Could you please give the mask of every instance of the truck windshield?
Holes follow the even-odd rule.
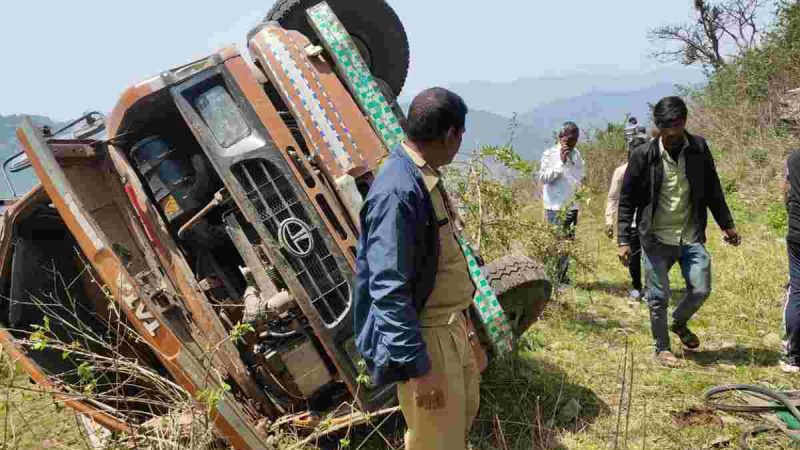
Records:
[[[250,130],[237,105],[223,86],[217,85],[197,96],[194,102],[194,106],[206,122],[215,138],[221,146],[227,148],[248,135]]]

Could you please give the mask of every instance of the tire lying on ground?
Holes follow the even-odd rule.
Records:
[[[326,0],[329,5],[350,34],[373,75],[387,83],[397,98],[405,83],[409,66],[409,48],[407,35],[398,16],[385,0]],[[284,28],[301,32],[315,44],[319,44],[319,40],[309,23],[306,14],[307,9],[319,3],[322,0],[278,0],[268,12],[264,21],[276,21]]]
[[[552,291],[552,286],[542,267],[526,256],[510,255],[498,259],[485,266],[484,273],[500,302],[505,312],[515,336],[519,337],[539,318],[551,297]]]

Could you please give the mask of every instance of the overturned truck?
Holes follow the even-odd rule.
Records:
[[[108,118],[93,112],[56,131],[24,120],[17,133],[23,152],[3,164],[4,173],[33,169],[41,183],[25,195],[4,203],[0,225],[0,338],[6,351],[43,387],[55,393],[90,422],[112,431],[131,432],[168,408],[145,383],[126,383],[110,362],[101,376],[91,377],[93,397],[73,387],[87,384],[87,360],[96,368],[92,355],[123,356],[209,403],[217,435],[238,450],[265,448],[266,424],[280,420],[288,425],[311,427],[342,404],[354,404],[366,412],[384,410],[395,402],[393,386],[376,387],[363,379],[355,346],[352,319],[352,292],[360,204],[386,154],[403,139],[402,112],[395,100],[402,88],[408,68],[408,47],[405,32],[393,10],[383,0],[279,1],[247,38],[251,61],[231,47],[136,84],[124,92]],[[497,330],[507,326],[517,337],[536,320],[550,297],[552,287],[537,264],[524,257],[514,256],[492,262],[480,273],[493,288],[479,293],[472,311],[483,346],[491,357],[502,351]],[[47,346],[48,335],[70,347]],[[103,345],[100,340],[123,336],[113,346]]]

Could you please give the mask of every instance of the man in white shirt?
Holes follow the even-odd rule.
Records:
[[[574,122],[565,122],[558,133],[558,143],[553,147],[545,151],[541,159],[539,180],[543,185],[543,200],[546,219],[550,223],[561,227],[566,239],[574,239],[578,216],[578,205],[574,198],[585,177],[584,162],[576,146],[580,136],[580,130]],[[558,274],[558,283],[568,283],[569,256],[562,256],[559,261]]]

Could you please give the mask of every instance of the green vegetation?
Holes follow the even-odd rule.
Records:
[[[47,393],[41,391],[40,387],[31,383],[26,373],[19,366],[15,369],[6,355],[2,355],[0,362],[0,378],[4,387],[0,391],[0,421],[2,428],[0,432],[0,441],[5,449],[36,450],[57,449],[88,450],[87,439],[80,428],[77,415],[70,409]]]

